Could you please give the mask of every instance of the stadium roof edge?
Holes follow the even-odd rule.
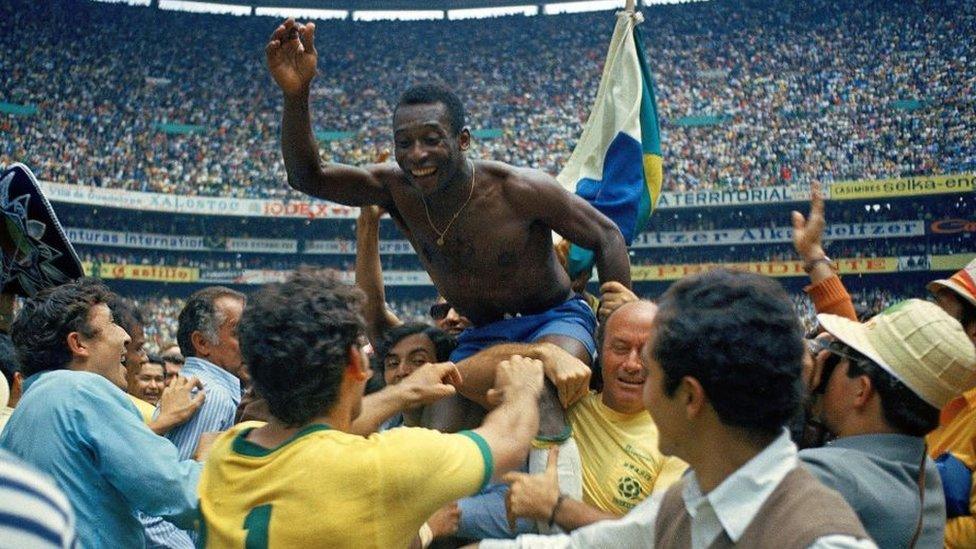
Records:
[[[325,10],[372,11],[422,10],[451,10],[532,5],[541,5],[555,2],[560,3],[576,3],[585,2],[591,0],[199,0],[207,3],[258,7],[293,8]],[[638,5],[649,3],[642,0],[637,0]]]

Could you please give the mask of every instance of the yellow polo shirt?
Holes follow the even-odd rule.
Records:
[[[155,406],[148,402],[138,398],[133,395],[126,393],[126,394],[136,407],[141,415],[143,422],[148,425],[152,421],[155,410]]]
[[[611,514],[624,515],[654,491],[663,491],[680,478],[688,466],[682,460],[661,455],[658,449],[658,430],[647,411],[630,415],[617,412],[604,405],[599,393],[592,393],[569,409],[569,419],[581,458],[584,502]]]
[[[961,461],[972,471],[976,470],[976,389],[972,389],[950,402],[942,411],[940,419],[940,426],[926,437],[929,454],[933,459],[947,452],[952,454]],[[950,549],[976,547],[976,472],[973,475],[974,482],[970,494],[970,515],[947,519],[945,531],[945,547]]]
[[[244,439],[248,433],[262,422],[245,422],[230,429],[216,440],[202,472],[199,487],[201,512],[204,522],[201,542],[207,548],[320,547],[349,548],[407,547],[425,520],[444,504],[478,492],[492,476],[493,461],[486,441],[474,432],[447,434],[420,428],[398,428],[364,438],[317,424],[307,426],[277,448],[266,449]]]

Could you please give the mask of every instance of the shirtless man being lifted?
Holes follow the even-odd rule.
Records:
[[[551,230],[595,253],[600,282],[617,281],[630,287],[630,267],[625,242],[616,225],[582,199],[562,188],[551,176],[534,169],[517,168],[501,162],[467,159],[471,138],[460,101],[451,92],[436,86],[414,86],[401,97],[393,116],[395,164],[372,164],[361,167],[321,162],[311,128],[308,91],[317,70],[313,23],[299,24],[290,19],[275,30],[266,49],[269,70],[284,94],[282,149],[289,185],[307,194],[351,206],[379,205],[387,211],[409,239],[441,296],[475,324],[459,336],[459,346],[451,358],[456,363],[477,354],[476,359],[458,365],[465,382],[459,393],[481,404],[488,404],[485,394],[494,380],[494,364],[514,354],[537,355],[532,349],[550,350],[552,343],[589,365],[594,351],[595,318],[586,303],[570,290],[570,280],[553,252]],[[586,394],[585,383],[569,391],[559,386],[562,403]],[[543,432],[565,421],[557,403]]]

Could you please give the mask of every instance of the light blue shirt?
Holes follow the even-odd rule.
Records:
[[[204,359],[189,356],[179,374],[184,377],[196,377],[202,382],[206,397],[203,405],[189,421],[171,430],[166,436],[177,447],[180,459],[192,459],[202,433],[224,431],[233,426],[236,412],[241,400],[241,387],[240,380],[228,371]],[[195,546],[189,534],[156,517],[142,517],[146,533],[148,547],[165,547],[173,549],[190,549]]]
[[[144,543],[143,529],[136,515],[137,511],[155,514],[190,529],[197,516],[197,487],[201,464],[191,461],[180,461],[175,446],[148,429],[134,405],[120,389],[101,376],[93,373],[63,370],[36,373],[25,381],[23,396],[0,437],[0,445],[53,478],[74,507],[79,545],[83,547],[142,547]]]

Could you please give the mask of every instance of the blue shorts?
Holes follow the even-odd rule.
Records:
[[[497,321],[481,326],[468,328],[459,335],[457,347],[450,356],[451,362],[458,362],[467,358],[486,348],[503,343],[529,343],[534,342],[545,336],[558,335],[570,337],[577,340],[584,345],[592,358],[596,352],[594,335],[596,328],[596,318],[591,308],[581,296],[576,295],[554,308],[535,314],[522,315]]]

